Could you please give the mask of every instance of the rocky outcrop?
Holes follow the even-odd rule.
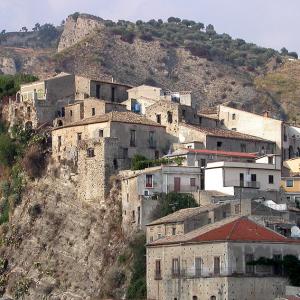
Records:
[[[15,62],[13,58],[5,57],[0,57],[0,73],[12,75],[16,74],[17,71]]]
[[[64,30],[61,36],[60,41],[58,47],[58,52],[60,52],[67,48],[72,46],[79,42],[86,37],[96,29],[104,27],[103,20],[99,18],[93,16],[81,14],[79,15],[73,14],[67,18],[66,22],[64,26]]]

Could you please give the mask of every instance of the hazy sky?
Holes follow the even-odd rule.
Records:
[[[254,42],[260,45],[280,49],[284,46],[289,50],[300,52],[300,44],[298,32],[300,25],[300,0],[182,0],[89,0],[0,0],[0,30],[4,29],[8,31],[18,30],[23,26],[30,28],[37,22],[58,24],[70,14],[77,11],[93,14],[111,20],[125,19],[134,21],[138,19],[146,20],[161,18],[165,20],[170,16],[190,19],[208,24],[213,24],[218,33],[226,32],[232,36],[242,38],[249,42]]]

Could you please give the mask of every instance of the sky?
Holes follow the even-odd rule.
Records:
[[[278,49],[285,47],[290,51],[300,52],[300,40],[297,32],[300,27],[300,0],[181,0],[61,0],[0,0],[0,30],[17,31],[24,26],[32,28],[36,22],[43,24],[47,22],[57,25],[69,15],[75,12],[88,13],[107,19],[116,20],[120,19],[134,21],[141,19],[146,21],[152,19],[166,19],[171,16],[197,21],[206,24],[213,24],[218,33],[227,33],[236,38],[243,38],[248,42],[252,42],[262,46]]]

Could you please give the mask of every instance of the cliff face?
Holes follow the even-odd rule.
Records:
[[[102,19],[87,15],[77,15],[75,14],[68,17],[65,24],[63,32],[60,39],[58,47],[58,53],[74,45],[79,42],[91,33],[98,28],[104,27]]]
[[[5,273],[7,278],[6,291],[5,295],[16,299],[16,293],[21,290],[26,299],[103,299],[104,295],[108,293],[107,288],[112,268],[117,260],[117,256],[124,247],[125,243],[120,228],[120,212],[119,189],[118,184],[112,188],[110,196],[106,201],[106,205],[99,207],[97,203],[89,204],[83,200],[77,198],[76,189],[76,176],[72,176],[68,173],[57,175],[57,169],[38,182],[29,184],[23,197],[22,203],[15,211],[9,224],[2,226],[2,243],[0,257],[8,260],[8,267]],[[4,286],[1,281],[0,288]]]

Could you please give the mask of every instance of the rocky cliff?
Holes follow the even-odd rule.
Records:
[[[23,196],[21,205],[16,208],[9,223],[2,226],[1,231],[2,245],[0,251],[1,262],[6,259],[8,263],[5,272],[0,281],[0,290],[5,289],[5,295],[14,299],[102,299],[107,295],[119,297],[124,294],[124,290],[120,287],[126,280],[126,270],[116,266],[118,255],[124,250],[125,242],[120,227],[120,214],[119,187],[117,183],[113,187],[105,205],[100,207],[95,203],[87,203],[82,199],[77,199],[76,188],[76,176],[68,171],[60,172],[55,168],[48,175],[39,181],[29,183]],[[122,282],[118,283],[114,282],[114,275],[122,274]]]
[[[103,20],[100,18],[89,15],[83,14],[73,14],[68,17],[64,26],[64,30],[61,36],[58,47],[58,52],[62,51],[74,45],[82,40],[86,37],[96,29],[102,28],[104,27]]]

